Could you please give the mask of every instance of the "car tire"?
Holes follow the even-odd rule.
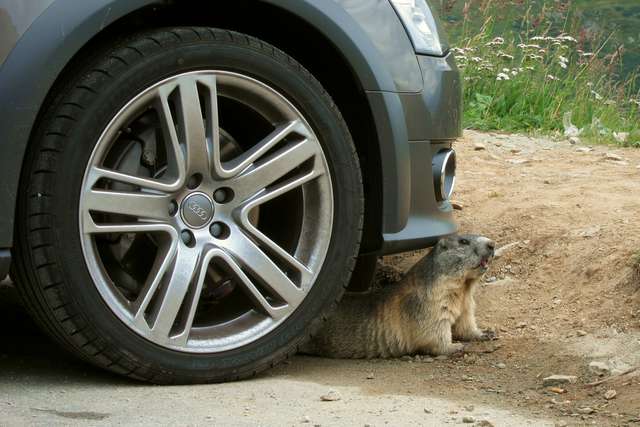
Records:
[[[65,74],[35,128],[24,163],[17,214],[13,275],[26,307],[44,330],[65,348],[90,363],[128,377],[161,384],[219,382],[249,377],[294,354],[335,308],[349,282],[357,257],[363,222],[364,201],[358,157],[348,129],[336,105],[318,81],[293,58],[261,40],[236,32],[200,27],[164,28],[137,34],[96,49]],[[215,185],[229,181],[243,190],[241,178],[294,149],[289,144],[313,144],[311,157],[255,194],[279,194],[291,182],[315,174],[297,188],[280,206],[269,200],[251,210],[247,207],[225,210],[225,200],[211,194],[208,175],[186,175],[196,167],[199,158],[190,144],[193,95],[199,100],[204,127],[212,126],[219,140],[207,137],[208,171],[215,170]],[[290,134],[266,141],[257,154],[245,142],[266,123],[298,114]],[[171,200],[166,227],[164,212],[121,203],[123,194],[146,201]],[[260,270],[234,241],[236,235],[264,265],[277,266],[282,272]],[[151,294],[145,313],[124,312],[144,298],[143,291]],[[180,286],[184,288],[175,312],[168,309],[172,297]],[[155,104],[139,110],[128,109],[149,95]],[[222,264],[199,265],[206,256]],[[179,88],[163,97],[164,84]],[[230,222],[213,227],[218,214]],[[220,109],[220,124],[207,108]],[[296,291],[282,290],[285,282],[296,284]],[[230,184],[225,194],[243,194]],[[186,258],[195,262],[183,268],[189,276],[180,276]],[[238,135],[222,129],[223,119]],[[298,268],[294,255],[308,260]],[[290,256],[270,244],[278,241]],[[195,204],[194,187],[203,196]],[[235,117],[251,120],[243,127]],[[222,143],[235,153],[223,154]],[[233,278],[223,281],[217,276],[228,274]],[[181,187],[171,185],[174,174]],[[91,179],[95,170],[105,174]],[[207,231],[216,238],[207,241]],[[268,281],[277,275],[277,285]]]

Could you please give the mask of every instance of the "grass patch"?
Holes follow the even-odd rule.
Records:
[[[543,5],[538,15],[527,8],[515,27],[506,32],[500,18],[503,11],[497,2],[470,2],[462,21],[456,25],[462,28],[454,35],[454,51],[464,79],[465,127],[483,130],[500,130],[512,132],[542,133],[563,135],[567,129],[587,139],[640,147],[640,94],[637,89],[637,73],[619,81],[617,73],[621,65],[623,49],[611,49],[612,36],[582,32],[580,23],[572,19],[569,9],[553,9],[555,23],[565,20],[561,30],[555,25],[544,26],[542,17],[550,13],[552,6]]]

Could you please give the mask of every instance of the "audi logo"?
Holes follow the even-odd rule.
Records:
[[[207,220],[208,218],[208,214],[207,210],[203,208],[198,204],[195,202],[190,202],[188,206],[189,209],[199,217],[203,220]]]

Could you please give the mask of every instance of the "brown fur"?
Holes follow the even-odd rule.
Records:
[[[459,239],[471,242],[470,247],[456,246],[450,238],[417,263],[399,283],[365,295],[347,295],[334,316],[330,318],[322,331],[302,351],[306,353],[341,358],[398,357],[402,355],[419,353],[437,355],[449,354],[463,350],[462,344],[452,342],[453,338],[463,341],[483,339],[485,334],[476,326],[474,292],[478,281],[486,269],[486,263],[480,268],[478,263],[482,260],[489,261],[493,255],[493,241],[477,236],[465,236]]]

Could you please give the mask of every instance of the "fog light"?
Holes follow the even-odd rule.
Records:
[[[446,149],[438,152],[433,158],[432,165],[434,180],[436,198],[440,201],[444,201],[449,199],[453,192],[455,184],[456,164],[456,155],[454,150],[450,149]]]

